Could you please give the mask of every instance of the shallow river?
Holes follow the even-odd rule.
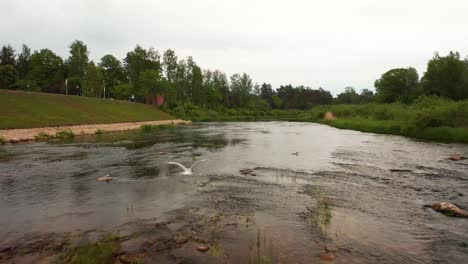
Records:
[[[304,263],[319,262],[324,252],[332,252],[336,263],[468,263],[468,219],[448,217],[423,206],[437,202],[448,201],[468,210],[468,160],[456,162],[447,159],[451,154],[458,153],[468,156],[468,145],[421,142],[397,136],[378,135],[338,129],[311,123],[265,122],[239,123],[206,123],[150,133],[131,132],[80,137],[71,142],[32,143],[0,146],[0,247],[37,236],[94,230],[113,232],[129,223],[141,223],[156,219],[173,219],[179,225],[170,230],[190,230],[197,234],[206,234],[216,251],[207,258],[203,254],[181,247],[166,252],[166,261],[186,259],[201,262]],[[194,175],[180,175],[181,168],[165,163],[173,160],[188,166],[201,159],[208,160],[194,167]],[[114,178],[109,184],[95,179],[108,174]],[[196,225],[193,219],[212,216],[212,220]],[[246,175],[239,172],[245,169],[251,169]],[[155,261],[159,256],[150,256]]]

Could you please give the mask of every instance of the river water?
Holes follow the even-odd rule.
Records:
[[[131,132],[79,137],[71,142],[30,143],[0,146],[0,247],[43,234],[57,234],[95,230],[111,232],[128,223],[143,222],[152,219],[177,219],[181,231],[185,225],[194,233],[207,235],[219,254],[212,254],[207,258],[184,247],[172,250],[166,254],[176,258],[204,262],[299,263],[328,262],[319,256],[331,251],[337,263],[468,263],[468,219],[448,217],[423,206],[437,202],[447,201],[467,210],[468,206],[468,160],[454,162],[446,158],[457,152],[468,157],[468,145],[421,142],[398,136],[379,135],[339,129],[311,123],[269,122],[236,123],[202,123],[149,133]],[[208,160],[195,166],[193,175],[180,175],[181,168],[165,163],[173,160],[188,166],[201,159]],[[214,222],[195,225],[193,219],[212,216]],[[108,174],[114,179],[108,184],[95,179]],[[246,176],[239,171],[245,169],[252,170]]]

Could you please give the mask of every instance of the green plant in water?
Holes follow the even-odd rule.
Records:
[[[52,137],[50,135],[44,132],[41,132],[34,136],[35,138],[35,140],[39,141],[43,141],[48,140]]]
[[[256,241],[250,243],[249,248],[250,253],[248,263],[251,264],[270,264],[275,263],[273,253],[273,248],[272,241],[267,239],[266,235],[264,234],[262,239],[262,236],[260,230],[258,230],[257,237]]]
[[[80,264],[107,264],[114,263],[114,258],[120,249],[120,245],[118,241],[118,237],[110,235],[101,240],[91,243],[73,248],[67,251],[62,257],[63,263]]]
[[[209,251],[209,252],[212,256],[217,257],[222,256],[224,252],[223,248],[218,244],[220,243],[216,243],[212,245]]]
[[[143,133],[149,133],[159,128],[157,127],[159,126],[149,125],[142,125],[141,124],[140,129]]]
[[[75,135],[72,131],[66,130],[62,130],[64,131],[60,131],[56,132],[55,138],[60,139],[72,139],[76,136]]]
[[[331,211],[331,207],[330,209],[329,203],[326,198],[322,198],[318,200],[317,204],[317,208],[315,212],[312,216],[310,220],[311,220],[311,223],[319,227],[323,230],[330,224],[332,216]]]

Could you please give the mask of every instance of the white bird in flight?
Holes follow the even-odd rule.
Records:
[[[167,164],[171,164],[176,165],[180,167],[184,170],[181,174],[186,175],[191,175],[193,172],[193,167],[202,162],[207,161],[205,160],[201,160],[197,162],[196,162],[188,168],[187,168],[183,165],[177,162],[167,162]]]

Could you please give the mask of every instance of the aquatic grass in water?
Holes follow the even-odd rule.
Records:
[[[176,128],[177,125],[173,124],[163,124],[159,125],[144,125],[140,126],[140,131],[144,133],[149,133],[161,130],[167,130],[167,129],[171,130],[175,128]]]
[[[108,235],[108,236],[96,242],[76,247],[69,250],[62,256],[63,263],[80,264],[107,264],[114,263],[114,258],[120,249],[120,245],[118,241],[118,237],[112,235]]]
[[[34,137],[36,141],[45,141],[51,139],[52,137],[48,134],[44,132],[41,132],[36,135]]]
[[[250,243],[249,248],[250,253],[248,263],[251,264],[270,264],[275,263],[273,253],[273,245],[271,240],[268,240],[265,234],[262,236],[260,230],[258,230],[257,237],[256,241]]]
[[[55,138],[60,139],[72,139],[76,136],[75,135],[72,131],[66,130],[62,130],[64,131],[60,131],[56,132]]]

